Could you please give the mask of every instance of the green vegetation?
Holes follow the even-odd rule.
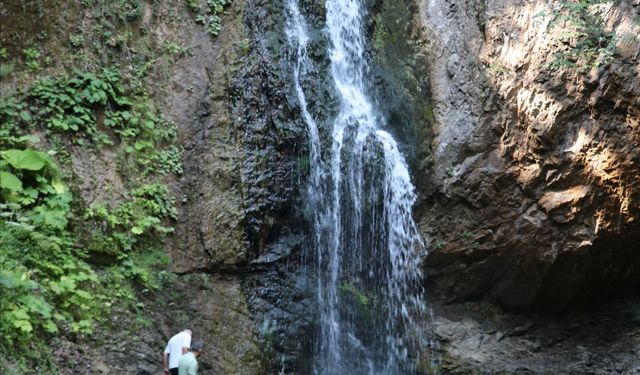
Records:
[[[455,171],[455,167],[453,165],[449,165],[446,170],[446,173],[447,177],[451,177],[453,176]]]
[[[186,47],[184,47],[174,42],[168,42],[164,44],[164,50],[167,54],[180,57],[185,55],[189,53],[190,49]]]
[[[92,238],[88,245],[89,250],[96,252],[118,255],[132,250],[140,238],[148,242],[155,236],[161,237],[172,232],[172,228],[163,225],[163,219],[175,219],[176,214],[173,201],[168,195],[167,186],[156,183],[145,185],[130,192],[133,197],[111,209],[103,203],[91,206],[86,212],[84,217],[94,223],[91,233]]]
[[[223,12],[226,5],[230,4],[232,0],[206,0],[206,4],[203,8],[198,0],[186,0],[185,2],[187,6],[192,12],[196,14],[196,22],[205,25],[209,34],[213,37],[218,36],[221,28],[221,20],[220,16]]]
[[[8,51],[5,47],[0,47],[0,79],[4,79],[3,78],[12,74],[15,69],[15,64],[6,61],[8,57],[9,56]]]
[[[175,125],[167,122],[156,111],[148,98],[126,96],[119,75],[115,70],[105,69],[98,74],[76,71],[74,76],[63,75],[38,81],[30,89],[0,100],[0,112],[7,135],[12,128],[19,128],[32,131],[43,125],[46,134],[68,135],[77,145],[83,145],[88,141],[94,146],[118,146],[127,155],[133,155],[144,176],[153,173],[181,173],[180,152],[173,144],[175,140]]]
[[[340,290],[344,293],[352,298],[362,307],[369,307],[372,302],[373,298],[369,296],[363,291],[357,288],[353,283],[346,281],[342,281],[340,285]]]
[[[260,328],[260,334],[261,338],[265,344],[268,348],[272,348],[275,342],[275,331],[276,329],[275,322],[268,318],[264,318]]]
[[[49,59],[43,57],[43,52],[36,47],[32,47],[23,50],[25,65],[28,71],[34,72],[40,69],[44,63],[49,61]]]
[[[71,212],[70,204],[72,197],[66,185],[60,179],[61,173],[47,154],[28,148],[2,151],[2,195],[0,231],[4,250],[0,256],[0,285],[7,302],[3,304],[0,319],[0,331],[6,343],[22,344],[29,340],[32,333],[40,331],[57,334],[59,325],[66,326],[73,332],[89,332],[96,306],[91,303],[92,298],[88,291],[98,282],[97,277],[82,259],[84,255],[81,250],[74,249],[72,238],[66,230]]]
[[[5,301],[0,308],[0,332],[2,336],[2,352],[19,359],[19,363],[29,362],[22,356],[33,337],[41,339],[61,332],[82,335],[91,334],[96,321],[100,321],[114,304],[130,305],[135,312],[138,306],[131,282],[141,284],[147,289],[157,289],[166,277],[155,277],[151,270],[158,266],[166,266],[167,258],[159,255],[162,239],[173,230],[169,224],[176,214],[167,186],[160,181],[163,174],[181,172],[180,153],[175,146],[175,127],[158,115],[147,97],[128,95],[117,71],[105,69],[98,73],[75,71],[72,76],[61,75],[37,81],[30,87],[0,100],[0,170],[1,177],[0,232],[3,250],[0,254],[0,290]],[[64,162],[65,147],[70,144],[99,152],[101,147],[109,147],[123,157],[120,172],[132,177],[122,202],[98,202],[87,208],[74,197],[72,179],[55,161],[56,156]],[[93,266],[89,260],[98,255],[108,258],[106,267]],[[50,145],[37,147],[42,135]],[[63,147],[42,152],[55,144]]]
[[[374,22],[375,28],[374,26],[373,41],[373,47],[376,52],[378,56],[383,54],[383,51],[387,42],[389,38],[389,34],[385,29],[384,21],[381,14],[379,14],[374,17]]]
[[[566,29],[560,34],[558,41],[565,46],[566,50],[554,53],[554,60],[548,64],[548,68],[553,70],[570,68],[574,68],[580,71],[585,71],[611,61],[617,52],[616,42],[617,38],[614,32],[605,30],[604,21],[595,8],[598,4],[609,3],[615,0],[580,0],[576,2],[562,1],[554,15],[554,19],[548,26],[552,29],[561,26]]]
[[[175,2],[164,4],[139,0],[90,0],[46,4],[40,0],[18,3],[19,9],[8,9],[14,21],[0,33],[0,77],[3,81],[0,103],[0,290],[3,302],[0,307],[0,373],[58,373],[48,343],[54,337],[79,340],[111,324],[108,317],[119,312],[133,313],[132,328],[149,325],[140,298],[176,281],[176,275],[166,270],[169,260],[163,249],[163,240],[172,233],[176,211],[167,182],[182,172],[181,149],[176,145],[176,125],[166,120],[153,99],[162,95],[171,77],[170,65],[191,52],[180,38],[170,39],[153,31],[159,26],[172,31],[181,26],[191,16]],[[229,0],[204,1],[192,0],[185,3],[198,16],[203,16],[208,32],[215,37],[220,31],[220,18]],[[89,179],[96,190],[90,191],[80,183]],[[109,169],[104,171],[82,172],[84,167]]]

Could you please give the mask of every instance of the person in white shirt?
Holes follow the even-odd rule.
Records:
[[[168,342],[163,354],[164,370],[164,374],[178,375],[178,371],[179,361],[183,354],[188,352],[191,345],[192,330],[186,329],[181,332],[173,336]]]

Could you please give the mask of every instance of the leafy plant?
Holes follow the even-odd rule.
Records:
[[[360,306],[365,307],[369,306],[373,299],[367,295],[367,294],[356,287],[353,283],[346,281],[342,281],[340,285],[340,290],[344,293],[351,296]]]
[[[200,11],[200,7],[199,0],[186,0],[186,4],[190,10],[197,13]]]
[[[116,5],[117,14],[118,14],[122,21],[131,21],[136,19],[140,17],[142,13],[142,0],[118,0],[115,5]]]
[[[173,231],[169,223],[177,215],[167,186],[155,174],[181,171],[180,150],[175,146],[176,126],[164,120],[146,97],[128,95],[118,73],[109,69],[96,73],[77,71],[71,76],[55,76],[36,83],[0,100],[0,165],[0,240],[2,247],[0,254],[0,293],[4,302],[0,306],[0,350],[24,364],[31,338],[40,343],[49,336],[63,333],[90,334],[96,321],[100,320],[114,304],[129,304],[139,310],[132,282],[142,284],[146,290],[157,289],[163,280],[170,280],[172,276],[165,274],[161,280],[152,269],[166,266],[167,259],[159,251],[162,238]],[[80,202],[74,201],[66,176],[54,161],[55,152],[37,150],[40,136],[46,136],[48,145],[67,144],[70,140],[85,147],[99,147],[106,144],[131,160],[131,173],[137,176],[126,193],[126,199],[118,204],[98,203],[87,209],[80,226],[73,214],[84,210]],[[108,266],[99,277],[87,260],[97,254],[107,254],[110,258]]]
[[[70,45],[73,47],[78,48],[82,46],[85,43],[84,36],[80,34],[72,34],[74,35],[70,35],[69,40]]]
[[[14,72],[16,66],[12,63],[0,63],[0,79],[6,77],[10,75]]]
[[[546,66],[553,70],[575,68],[583,71],[610,62],[617,52],[616,41],[616,36],[614,32],[605,30],[604,19],[593,10],[593,6],[614,0],[580,0],[575,2],[564,1],[560,3],[558,10],[554,14],[554,19],[548,26],[553,29],[561,25],[566,28],[559,36],[558,41],[566,46],[565,50],[554,53],[554,59]]]
[[[275,322],[268,318],[264,318],[260,328],[260,335],[262,339],[265,343],[267,347],[273,346],[275,339],[275,333],[276,329]]]
[[[94,222],[91,234],[93,240],[88,244],[88,248],[92,251],[117,255],[122,252],[131,251],[141,238],[149,240],[154,238],[159,239],[172,232],[172,228],[162,225],[164,219],[175,219],[176,215],[173,199],[169,197],[167,187],[161,184],[149,184],[132,191],[132,198],[111,209],[103,204],[98,204],[91,207],[85,212],[85,218]]]
[[[127,107],[131,105],[131,101],[124,96],[124,89],[120,83],[118,74],[112,70],[105,69],[100,75],[77,71],[75,77],[60,76],[38,81],[26,94],[28,100],[32,101],[33,105],[29,107],[35,116],[42,118],[47,128],[55,132],[84,131],[93,136],[98,132],[95,107],[100,106],[106,110]],[[22,119],[28,121],[29,119],[23,117]]]
[[[183,56],[187,54],[189,50],[189,48],[188,47],[184,47],[174,42],[166,42],[164,46],[164,50],[167,54],[175,56]]]
[[[379,56],[383,54],[383,50],[389,38],[388,32],[386,31],[383,19],[381,14],[377,14],[374,19],[374,23],[375,27],[373,37],[373,46]]]
[[[219,16],[217,15],[213,15],[209,17],[208,24],[208,29],[207,29],[210,35],[215,36],[219,34],[221,27],[221,20]]]
[[[40,61],[42,57],[42,52],[38,49],[34,47],[30,47],[32,48],[27,48],[23,50],[25,65],[28,70],[33,72],[38,70],[41,68]]]
[[[1,153],[0,172],[2,176],[2,196],[4,203],[0,204],[0,233],[4,251],[0,253],[0,288],[4,301],[0,309],[0,328],[4,344],[17,348],[27,344],[34,334],[55,334],[63,327],[73,332],[91,333],[91,323],[97,310],[90,291],[98,280],[96,275],[84,261],[82,253],[75,249],[68,228],[72,197],[66,185],[62,182],[61,173],[48,154],[20,146],[19,141],[30,139],[2,137],[3,142],[15,147]]]
[[[221,20],[220,16],[223,12],[226,5],[231,4],[231,0],[207,0],[205,10],[203,11],[198,0],[186,0],[186,4],[190,10],[196,13],[196,23],[206,25],[208,33],[213,37],[218,36],[221,29]]]
[[[492,62],[487,67],[487,71],[493,76],[498,76],[507,72],[508,72],[508,68],[503,65],[498,63]]]
[[[34,122],[45,125],[47,131],[62,135],[72,133],[77,144],[83,144],[86,137],[95,145],[119,145],[128,154],[134,155],[137,163],[143,170],[142,175],[148,175],[154,173],[181,173],[180,151],[173,146],[163,147],[172,144],[175,140],[175,124],[167,122],[158,114],[149,100],[144,97],[134,97],[127,95],[121,81],[120,75],[115,70],[105,69],[98,74],[88,72],[76,71],[74,76],[57,76],[39,81],[32,87],[12,97],[0,100],[0,119],[6,122],[8,128],[33,128]],[[107,133],[116,134],[115,139]]]
[[[178,57],[188,50],[176,44],[167,46],[139,23],[144,8],[142,0],[84,0],[72,8],[91,15],[64,37],[45,29],[12,35],[11,57],[6,48],[0,47],[0,77],[5,78],[17,69],[26,71],[15,88],[4,89],[0,101],[0,258],[0,373],[57,373],[47,344],[52,337],[65,335],[75,339],[91,333],[96,322],[102,322],[113,306],[137,312],[145,308],[137,299],[138,293],[148,293],[175,280],[175,275],[166,270],[168,260],[161,247],[163,238],[170,232],[175,210],[162,173],[181,173],[181,150],[175,145],[176,125],[166,121],[147,93],[158,89],[149,72],[158,72],[172,62],[159,56],[164,52]],[[97,201],[92,208],[74,196],[76,177],[64,172],[79,148],[83,153],[99,157],[104,151],[115,155],[116,170],[125,185],[114,186],[114,193],[122,193],[122,201]],[[22,9],[37,17],[45,17],[49,9],[42,0],[21,2]],[[85,212],[101,206],[107,208],[107,214],[130,224],[110,226],[102,216],[85,218]],[[45,66],[68,72],[36,80],[31,73],[40,71]],[[102,69],[121,64],[125,54],[132,67]],[[61,50],[50,51],[44,48],[47,37]],[[57,16],[59,9],[53,4],[49,12]],[[61,56],[53,66],[49,57]],[[10,360],[9,371],[5,371],[5,358]],[[210,16],[202,1],[203,14]],[[70,66],[83,67],[72,71]]]

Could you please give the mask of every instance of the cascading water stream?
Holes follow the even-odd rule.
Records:
[[[367,95],[366,82],[369,67],[364,57],[365,47],[362,18],[365,13],[358,0],[326,0],[327,30],[332,46],[330,50],[331,73],[340,101],[340,107],[332,125],[330,151],[324,157],[317,123],[309,112],[301,80],[311,65],[307,53],[309,40],[308,27],[295,0],[287,0],[287,20],[286,31],[289,45],[294,55],[294,84],[302,115],[308,129],[310,176],[308,194],[313,215],[313,265],[317,271],[320,327],[314,351],[314,373],[319,374],[399,374],[411,372],[415,361],[408,356],[414,350],[418,339],[414,324],[415,316],[424,313],[419,256],[424,247],[411,214],[416,197],[406,163],[391,135],[380,128],[383,123]]]

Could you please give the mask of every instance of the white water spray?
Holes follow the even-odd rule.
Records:
[[[332,46],[329,52],[332,78],[340,100],[340,108],[332,124],[330,152],[323,161],[318,125],[309,111],[301,80],[310,65],[307,52],[309,42],[308,27],[295,0],[287,0],[287,35],[289,44],[295,55],[294,70],[295,90],[308,131],[309,143],[310,180],[308,194],[313,212],[313,242],[318,282],[317,294],[320,326],[314,357],[314,374],[398,374],[412,372],[414,363],[409,354],[416,346],[414,317],[424,312],[419,254],[425,249],[411,214],[416,197],[405,160],[392,136],[381,128],[383,121],[368,96],[365,83],[369,68],[364,57],[365,47],[362,18],[365,13],[359,0],[326,0],[327,30]]]

